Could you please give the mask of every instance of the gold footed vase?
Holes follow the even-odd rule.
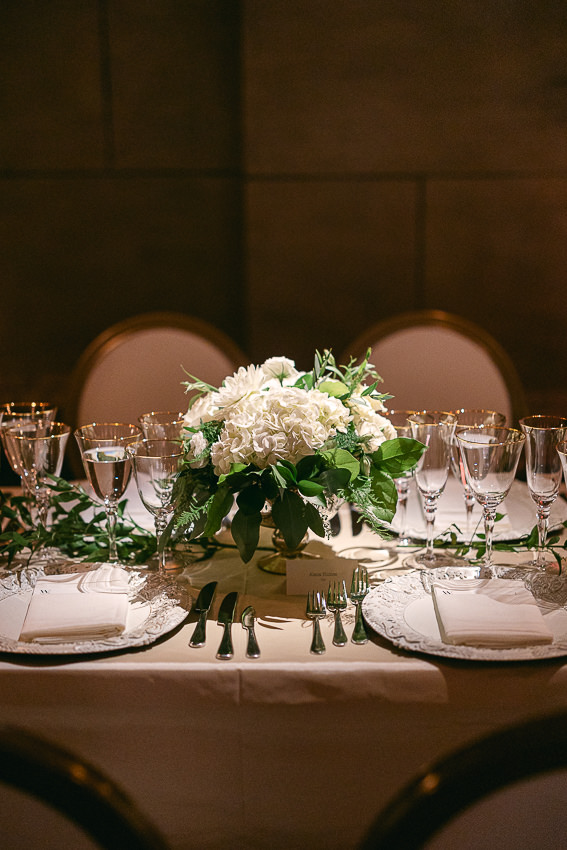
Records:
[[[282,534],[275,524],[270,513],[266,512],[263,516],[262,521],[262,525],[274,529],[272,537],[272,542],[276,551],[260,558],[257,563],[259,568],[266,572],[278,575],[286,575],[286,561],[292,559],[314,559],[321,556],[304,551],[309,541],[309,536],[307,532],[300,542],[295,548],[291,549],[287,546]]]

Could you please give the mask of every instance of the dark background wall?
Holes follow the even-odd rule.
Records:
[[[341,350],[369,323],[399,312],[428,306],[453,311],[484,325],[513,356],[534,410],[567,411],[567,298],[567,4],[562,0],[209,0],[0,0],[0,398],[42,396],[64,405],[69,374],[83,349],[105,327],[130,315],[151,310],[179,310],[209,320],[228,332],[255,361],[282,352],[308,367],[314,347]]]

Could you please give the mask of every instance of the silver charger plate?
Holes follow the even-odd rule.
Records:
[[[567,577],[510,568],[499,573],[500,578],[521,579],[533,595],[553,635],[552,644],[509,648],[490,648],[444,644],[440,634],[431,595],[425,588],[430,573],[438,573],[437,577],[464,578],[476,577],[478,573],[474,568],[464,569],[460,576],[456,570],[436,570],[425,574],[425,584],[419,572],[391,577],[379,586],[372,588],[363,601],[362,610],[365,620],[373,630],[396,646],[408,651],[456,659],[488,662],[527,661],[560,657],[567,654]]]
[[[33,655],[69,655],[116,652],[151,644],[183,622],[191,610],[192,598],[185,586],[166,576],[140,567],[127,568],[131,574],[130,583],[128,616],[125,631],[119,635],[102,639],[46,644],[19,641],[19,636],[36,581],[40,576],[67,573],[75,573],[98,568],[100,563],[78,563],[61,559],[3,571],[0,575],[0,652]]]

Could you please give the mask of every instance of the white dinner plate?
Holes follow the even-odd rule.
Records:
[[[183,622],[191,609],[192,599],[185,586],[159,573],[142,568],[128,568],[131,575],[126,630],[120,635],[103,639],[46,644],[20,641],[19,636],[37,578],[46,575],[81,572],[99,567],[99,563],[80,563],[59,560],[53,563],[42,564],[39,568],[33,566],[3,571],[0,575],[0,652],[34,655],[68,655],[115,652],[151,644]]]
[[[374,631],[402,649],[437,656],[466,660],[498,662],[546,659],[567,655],[567,577],[548,575],[531,571],[511,568],[502,572],[501,578],[521,579],[532,593],[553,636],[552,644],[497,649],[445,644],[440,635],[431,594],[426,591],[420,572],[390,577],[380,585],[371,589],[363,601],[362,609],[365,620]],[[479,575],[476,567],[460,569],[428,571],[428,575],[435,573],[437,577],[470,578]]]

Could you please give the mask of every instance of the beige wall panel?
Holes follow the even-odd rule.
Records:
[[[43,374],[60,377],[59,393],[77,358],[94,336],[111,324],[133,314],[155,310],[179,310],[208,320],[237,337],[242,330],[240,315],[242,301],[237,290],[240,256],[238,224],[234,219],[235,183],[225,179],[135,179],[11,180],[0,186],[1,206],[10,212],[0,219],[0,241],[3,246],[2,311],[0,315],[0,380],[12,388],[15,376],[34,387]]]
[[[352,0],[330,3],[326,0],[244,0],[246,163],[251,172],[424,171],[567,168],[567,149],[564,133],[567,116],[567,7],[562,0],[524,0],[510,3],[499,0],[442,0],[428,3],[421,0]]]
[[[95,0],[59,0],[55,2],[34,2],[30,0],[15,0],[0,3],[0,169],[24,169],[100,167],[103,163],[102,103],[101,99],[97,7]]]
[[[432,181],[428,186],[426,289],[429,305],[459,312],[480,323],[496,336],[512,356],[529,391],[567,387],[567,350],[564,343],[567,324],[566,278],[567,270],[567,179],[466,180]]]
[[[116,154],[116,166],[123,167],[233,168],[239,165],[239,54],[238,3],[231,0],[163,0],[147,3],[136,0],[112,0],[109,4],[109,30]]]
[[[415,210],[415,186],[409,182],[320,181],[306,182],[259,181],[249,184],[247,190],[249,350],[257,361],[272,355],[284,354],[296,359],[301,368],[311,368],[315,348],[333,347],[337,354],[367,325],[399,310],[410,309],[413,289]]]

